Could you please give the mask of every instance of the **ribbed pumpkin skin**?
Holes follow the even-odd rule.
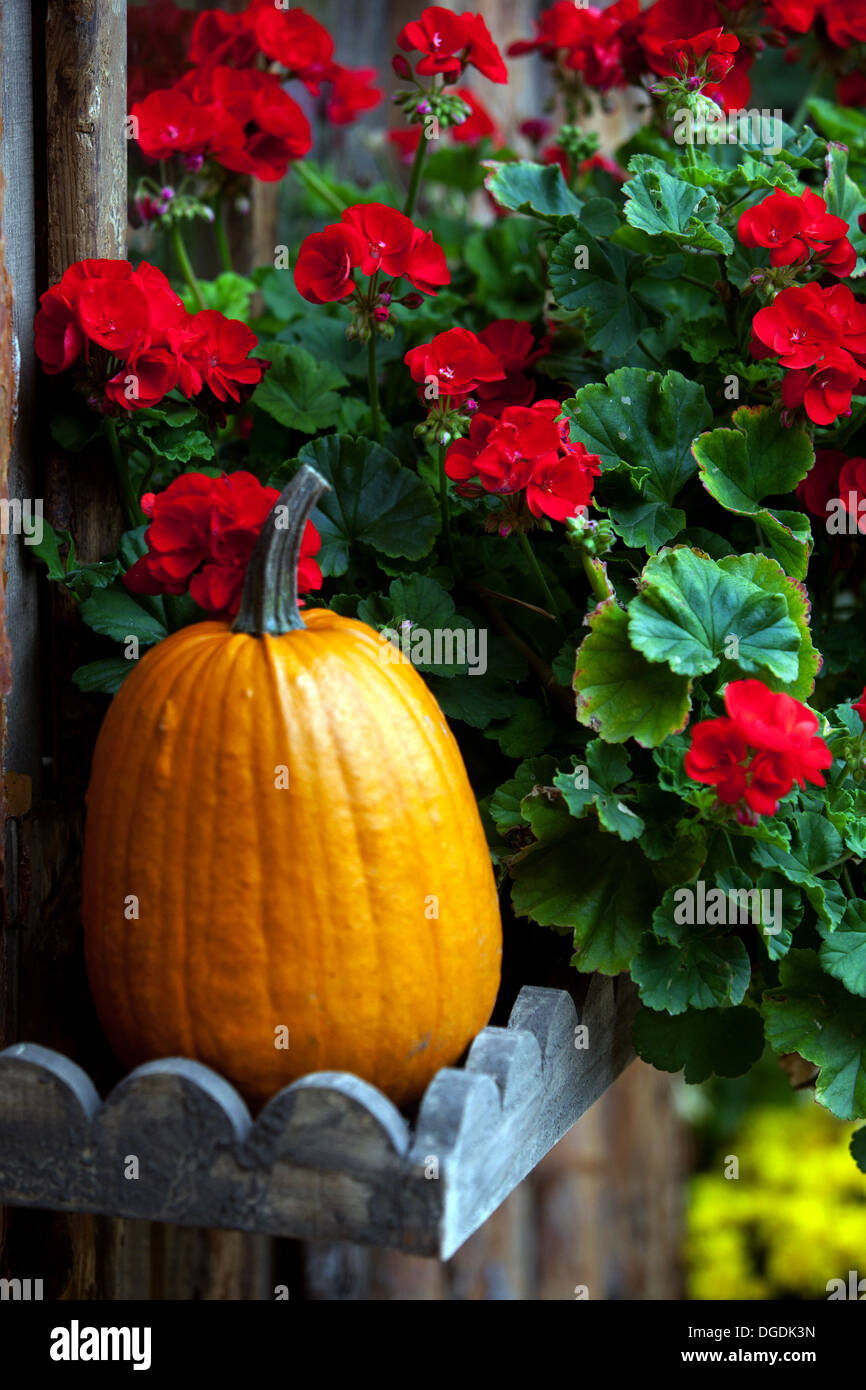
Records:
[[[398,1103],[416,1098],[439,1068],[452,1063],[489,1017],[500,981],[501,927],[493,874],[477,808],[456,743],[433,696],[411,664],[384,664],[381,639],[368,627],[323,609],[304,612],[306,629],[275,637],[235,634],[221,621],[204,622],[177,632],[144,655],[111,704],[98,739],[87,801],[83,913],[88,974],[100,1019],[117,1054],[127,1066],[170,1054],[198,1058],[227,1077],[256,1105],[298,1076],[319,1069],[348,1069],[377,1085]],[[275,1048],[275,1029],[289,1031],[289,1050]],[[138,920],[124,916],[130,894],[138,898]],[[278,766],[288,767],[289,789],[276,787]],[[435,894],[439,918],[424,914]]]

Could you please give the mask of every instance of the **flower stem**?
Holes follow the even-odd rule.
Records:
[[[813,73],[811,79],[791,120],[791,127],[798,132],[804,124],[808,113],[808,103],[817,93],[822,83],[824,74],[822,66],[818,66]]]
[[[225,272],[233,272],[233,267],[226,226],[224,201],[221,197],[215,212],[214,225],[218,250],[222,267]]]
[[[403,211],[407,217],[411,217],[415,209],[428,142],[422,130],[411,171],[409,187]]]
[[[611,591],[606,581],[602,562],[594,558],[587,553],[586,549],[582,549],[581,554],[583,568],[593,594],[599,602],[606,602],[611,596]]]
[[[110,416],[103,416],[104,430],[115,469],[123,512],[129,527],[134,529],[142,523],[143,515],[138,498],[132,486],[126,459],[120,444],[115,422]]]
[[[292,166],[294,172],[307,189],[317,195],[335,211],[341,215],[347,205],[339,195],[327,185],[320,175],[302,161],[295,161]]]
[[[175,220],[170,227],[170,235],[173,247],[182,272],[192,293],[199,310],[203,310],[207,307],[188,255],[179,225]]]
[[[376,334],[371,324],[371,332],[368,341],[367,353],[368,369],[368,385],[372,419],[373,434],[377,442],[381,444],[383,439],[382,422],[380,411],[376,355]]]
[[[445,541],[447,556],[452,569],[454,569],[454,562],[453,545],[450,526],[450,519],[449,502],[447,488],[447,477],[445,469],[446,445],[440,444],[438,448],[438,459],[439,493],[441,520],[441,528]]]
[[[560,626],[565,632],[565,624],[558,606],[533,550],[528,537],[525,532],[519,531],[517,535],[525,556],[534,573],[548,605]]]

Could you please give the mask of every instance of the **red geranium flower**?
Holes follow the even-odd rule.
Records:
[[[822,772],[832,764],[832,755],[823,739],[817,735],[818,717],[802,703],[782,692],[773,692],[759,680],[749,679],[730,683],[725,690],[726,717],[704,721],[693,727],[691,746],[685,760],[685,771],[693,780],[716,787],[718,799],[728,806],[743,802],[755,814],[775,814],[779,800],[790,791],[795,781],[804,788],[807,781],[819,786],[826,785]]]
[[[191,155],[204,153],[215,136],[217,124],[214,114],[207,107],[193,102],[185,92],[176,87],[152,92],[132,108],[130,115],[137,123],[137,140],[143,154],[149,159],[166,159],[177,153]]]
[[[778,355],[782,366],[793,369],[809,367],[841,345],[842,335],[839,323],[826,308],[824,295],[820,287],[814,282],[807,285],[791,287],[780,292],[772,303],[758,311],[752,325],[754,334],[773,354]]]
[[[866,689],[865,687],[858,701],[851,706],[858,714],[865,726],[866,724]]]
[[[247,14],[227,14],[219,10],[209,10],[203,12],[196,18],[189,49],[189,60],[196,65],[208,63],[231,63],[238,67],[247,66],[255,60],[258,46],[255,35],[249,25]]]
[[[512,43],[508,51],[513,57],[538,50],[548,61],[559,61],[565,68],[580,72],[586,85],[602,92],[626,85],[630,77],[636,77],[630,51],[630,28],[640,13],[640,0],[621,0],[604,10],[591,6],[575,5],[572,0],[560,0],[543,12],[537,23],[536,39]]]
[[[830,513],[829,504],[831,500],[840,496],[840,472],[847,459],[842,450],[816,450],[815,461],[807,476],[797,485],[796,492],[797,496],[811,514],[825,520]]]
[[[819,0],[765,0],[766,16],[767,20],[781,31],[788,31],[804,35],[811,29],[815,21]]]
[[[404,358],[414,381],[423,384],[428,389],[435,388],[436,396],[426,395],[427,400],[447,397],[454,406],[471,394],[480,383],[505,379],[505,373],[499,361],[470,330],[458,327],[436,335],[431,341],[408,351]]]
[[[535,392],[535,386],[527,372],[531,365],[541,354],[542,349],[536,349],[532,331],[527,323],[511,319],[493,321],[478,334],[479,339],[500,362],[505,372],[505,380],[478,384],[476,392],[482,411],[486,414],[496,416],[509,405],[530,406]]]
[[[331,124],[340,125],[352,123],[361,112],[375,107],[382,100],[382,91],[371,85],[377,77],[377,71],[371,68],[351,69],[334,64],[331,68],[330,80],[333,84],[326,100],[325,109],[326,118]]]
[[[828,353],[813,369],[789,372],[782,382],[782,400],[786,408],[795,409],[802,405],[810,419],[818,425],[827,426],[833,424],[839,416],[850,413],[852,396],[857,389],[861,379],[861,371],[846,352]]]
[[[205,330],[206,336],[201,354],[198,360],[204,381],[219,401],[226,402],[229,398],[239,403],[262,378],[267,364],[261,359],[249,358],[249,354],[258,342],[256,335],[242,322],[228,318],[218,311],[202,311],[195,316],[197,328]]]
[[[421,76],[442,74],[445,82],[449,84],[457,81],[467,65],[471,65],[494,82],[507,83],[507,69],[481,15],[465,12],[459,16],[443,7],[433,6],[424,9],[419,20],[408,23],[398,35],[397,44],[404,52],[419,51],[424,55],[417,64],[416,72]]]
[[[279,495],[278,489],[265,487],[251,474],[243,471],[215,478],[199,473],[182,474],[160,493],[144,495],[141,508],[152,521],[144,535],[148,549],[124,577],[124,584],[134,593],[152,594],[189,592],[200,607],[221,616],[233,616],[239,606],[247,564],[258,535]],[[321,570],[314,559],[321,542],[315,527],[308,521],[302,543],[298,577],[298,588],[305,591],[322,585]]]
[[[700,72],[708,83],[718,84],[725,78],[735,64],[734,54],[739,48],[739,40],[733,35],[725,33],[722,27],[707,30],[688,38],[677,38],[662,45],[661,54],[667,63],[671,74],[693,77]]]
[[[823,15],[829,37],[833,43],[842,48],[847,48],[856,43],[866,43],[866,13],[861,0],[824,0]]]
[[[40,298],[40,308],[36,315],[34,325],[36,354],[47,374],[56,374],[69,368],[80,354],[85,344],[85,337],[79,325],[71,303],[57,286],[45,292]]]
[[[177,385],[179,372],[178,359],[174,353],[163,348],[144,348],[129,355],[123,368],[105,384],[106,398],[125,409],[142,409],[155,406]]]
[[[329,77],[334,49],[332,37],[321,23],[303,10],[294,6],[288,9],[277,8],[270,0],[264,0],[251,15],[252,27],[261,50],[267,57],[277,61],[290,73],[301,80],[313,95],[318,95],[321,81]]]
[[[77,303],[78,320],[85,335],[92,341],[108,349],[118,356],[122,356],[143,338],[149,319],[148,303],[143,291],[130,279],[90,279],[82,286]]]
[[[402,273],[418,290],[428,295],[435,297],[439,288],[449,283],[451,278],[443,248],[434,240],[431,232],[425,232],[418,228],[414,228],[408,259]]]
[[[856,262],[856,253],[847,237],[848,225],[843,219],[827,213],[825,200],[807,188],[799,198],[776,188],[771,195],[741,215],[738,225],[738,237],[745,246],[770,248],[770,263],[774,266],[806,263],[814,252],[825,268],[842,278],[850,274]]]
[[[416,229],[410,219],[391,207],[380,203],[358,204],[345,210],[341,220],[355,232],[361,249],[359,267],[364,275],[372,275],[381,270],[387,275],[402,276],[409,257]]]
[[[686,755],[684,765],[687,775],[696,781],[716,787],[717,798],[725,804],[732,805],[739,801],[744,794],[746,785],[745,771],[741,765],[748,754],[746,742],[731,719],[722,717],[701,722],[693,728],[690,748]]]
[[[298,291],[305,299],[318,304],[340,300],[351,294],[355,288],[354,269],[361,260],[363,249],[360,239],[352,229],[344,224],[335,224],[325,228],[323,232],[309,234],[302,243],[295,267],[294,276]]]

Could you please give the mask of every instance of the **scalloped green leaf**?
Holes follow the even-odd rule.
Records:
[[[752,517],[764,534],[786,572],[799,579],[805,578],[812,546],[811,528],[807,517],[802,512],[773,509],[762,506],[763,498],[791,493],[814,464],[814,448],[804,428],[783,426],[780,413],[765,406],[754,408],[742,406],[733,414],[733,428],[715,429],[699,437],[691,449],[698,464],[702,484],[714,499],[729,512]]]
[[[313,434],[332,425],[343,402],[336,389],[349,384],[343,372],[329,362],[319,362],[303,348],[297,345],[273,344],[268,347],[268,355],[273,363],[255,392],[254,404],[276,419],[283,426],[307,434]]]
[[[297,462],[307,463],[319,471],[332,488],[319,501],[313,518],[323,540],[318,559],[325,575],[345,574],[352,545],[367,544],[385,556],[418,560],[429,552],[439,529],[439,510],[431,489],[411,470],[402,466],[387,450],[369,440],[340,435],[327,435],[302,446]]]
[[[596,489],[598,503],[607,506],[617,530],[627,544],[655,550],[685,525],[685,513],[674,505],[677,496],[699,467],[692,453],[692,443],[713,418],[703,387],[672,370],[665,374],[627,367],[611,372],[603,382],[587,385],[562,404],[571,421],[571,436],[600,457],[604,473]]]
[[[631,841],[641,836],[645,828],[644,822],[634,809],[627,804],[631,795],[620,788],[632,778],[628,754],[621,748],[595,738],[586,748],[586,764],[578,764],[572,771],[559,773],[554,779],[554,784],[562,794],[571,814],[580,819],[594,804],[601,827],[626,841]]]
[[[781,595],[785,602],[789,617],[796,627],[799,635],[799,646],[796,677],[792,682],[769,671],[761,677],[773,690],[782,690],[798,699],[807,700],[814,689],[816,676],[821,667],[821,656],[812,641],[809,623],[811,608],[805,586],[793,578],[786,575],[779,564],[770,557],[753,553],[737,556],[729,556],[720,561],[722,568],[729,574],[743,577],[756,584],[766,592]]]
[[[551,287],[560,306],[568,312],[585,311],[587,327],[587,341],[590,347],[611,357],[624,357],[635,345],[640,335],[650,324],[650,318],[629,288],[629,277],[641,259],[608,241],[602,246],[582,225],[568,231],[557,243],[550,256],[548,271]],[[578,251],[586,253],[586,266],[578,267]]]
[[[852,995],[842,983],[826,974],[815,951],[791,950],[779,964],[779,986],[765,993],[762,1004],[767,1040],[778,1054],[797,1053],[820,1068],[816,1083],[816,1098],[842,1120],[866,1117],[866,1000]]]
[[[617,744],[633,737],[642,747],[653,748],[686,725],[690,706],[690,679],[675,674],[664,664],[648,662],[629,642],[627,614],[611,599],[598,606],[588,620],[590,632],[578,650],[574,684],[577,716],[580,722],[596,730],[605,742]]]
[[[642,1003],[653,1009],[666,1011],[672,1015],[682,1014],[688,1007],[702,1010],[741,1003],[749,985],[751,966],[745,944],[739,936],[722,934],[711,926],[679,923],[675,920],[675,895],[682,890],[678,887],[668,889],[653,917],[653,931],[646,934],[630,966],[631,977],[638,986]]]
[[[492,170],[485,179],[485,186],[498,205],[509,210],[533,216],[559,224],[563,219],[579,217],[583,203],[569,187],[558,164],[545,165],[527,161],[496,163],[491,162]]]
[[[769,672],[786,682],[796,681],[801,637],[781,594],[769,592],[739,574],[730,572],[727,561],[717,562],[687,546],[664,551],[649,560],[642,573],[643,588],[628,608],[628,634],[631,644],[653,663],[666,662],[675,673],[695,677],[715,670],[722,661],[746,675]],[[734,650],[731,639],[736,638],[736,657],[726,655]]]
[[[824,970],[842,983],[851,994],[866,997],[866,901],[854,900],[847,904],[841,924],[833,931],[822,928],[823,941],[819,951],[819,959]]]
[[[732,1077],[743,1075],[758,1061],[763,1051],[764,1037],[760,1014],[746,1004],[728,1008],[690,1009],[674,1017],[642,1006],[635,1017],[633,1025],[633,1044],[638,1055],[659,1070],[677,1072],[684,1069],[684,1080],[691,1085],[703,1082],[711,1076]]]
[[[629,170],[635,175],[623,186],[626,197],[625,216],[630,224],[652,236],[665,236],[684,246],[690,246],[728,255],[735,249],[730,235],[718,222],[719,204],[711,194],[671,174],[664,161],[654,156],[636,154],[629,162]]]
[[[516,912],[543,925],[574,930],[575,953],[571,961],[579,971],[616,974],[628,968],[658,897],[651,874],[639,850],[598,829],[590,820],[575,820],[563,803],[549,803],[543,796],[529,797],[523,805],[538,840],[513,859],[509,867],[514,881],[511,899]]]
[[[525,760],[518,765],[513,777],[499,787],[491,796],[488,803],[490,814],[501,834],[529,823],[522,811],[521,804],[538,786],[551,786],[556,770],[556,760],[551,754],[540,757]]]

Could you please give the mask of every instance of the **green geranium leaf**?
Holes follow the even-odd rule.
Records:
[[[616,528],[628,545],[656,549],[685,525],[685,514],[673,506],[677,495],[697,470],[691,444],[713,417],[702,387],[674,371],[661,374],[637,368],[622,368],[609,374],[604,382],[585,386],[563,405],[571,423],[571,436],[601,458],[604,474],[596,489],[601,505],[607,505]],[[616,473],[619,486],[611,489],[607,477]]]
[[[730,575],[745,579],[757,585],[766,593],[779,595],[784,599],[789,617],[796,627],[799,637],[796,677],[792,680],[777,675],[770,669],[760,677],[771,689],[784,691],[801,700],[808,699],[815,686],[815,679],[821,663],[821,658],[812,641],[809,624],[810,606],[803,585],[786,575],[777,561],[761,554],[750,553],[745,555],[725,557],[719,564]],[[723,667],[723,674],[730,679],[735,679],[734,668],[729,672]]]
[[[849,107],[843,107],[834,102],[818,98],[810,98],[808,105],[809,113],[818,129],[830,140],[839,142],[852,150],[866,151],[866,113]]]
[[[649,1007],[676,1015],[690,1007],[703,1010],[742,1002],[749,984],[751,968],[747,951],[741,937],[721,934],[711,926],[696,924],[690,925],[677,922],[677,894],[694,889],[668,888],[653,917],[653,931],[645,936],[630,966],[631,977],[639,986],[641,1001]]]
[[[866,997],[866,902],[856,900],[848,903],[840,926],[832,931],[822,927],[823,942],[819,951],[819,959],[824,970],[842,983],[851,994]]]
[[[521,802],[538,787],[551,786],[556,769],[556,759],[551,755],[522,761],[517,768],[514,777],[500,786],[489,799],[489,812],[500,833],[505,834],[528,823],[521,809]]]
[[[642,747],[656,747],[672,733],[683,728],[688,720],[690,681],[672,672],[666,665],[648,662],[629,642],[627,614],[610,599],[598,607],[589,619],[590,633],[578,650],[574,684],[577,715],[580,722],[596,730],[607,743],[619,743],[633,737]]]
[[[768,1041],[779,1055],[796,1052],[820,1068],[816,1084],[816,1098],[841,1119],[856,1119],[866,1115],[866,1001],[850,994],[843,984],[826,974],[815,951],[791,950],[779,964],[779,987],[765,993],[762,1007]]]
[[[543,925],[574,929],[575,954],[572,963],[581,971],[615,974],[627,968],[644,930],[657,897],[651,874],[636,847],[625,847],[616,837],[599,830],[589,820],[575,821],[563,803],[552,804],[537,795],[523,802],[538,841],[515,857],[510,866],[514,882],[512,898],[515,911]]]
[[[748,156],[737,167],[737,171],[750,187],[756,189],[766,189],[779,187],[788,192],[795,195],[801,191],[795,170],[783,161],[775,159],[769,164],[762,160]]]
[[[513,711],[518,698],[512,685],[507,681],[489,672],[482,676],[460,675],[444,680],[432,675],[428,679],[429,686],[441,708],[448,719],[458,719],[475,728],[486,729],[493,720],[507,718]]]
[[[102,589],[93,593],[81,606],[81,617],[93,630],[123,644],[131,636],[136,636],[142,646],[148,646],[164,639],[168,634],[168,628],[149,612],[128,592],[115,589]]]
[[[559,306],[570,312],[585,311],[587,324],[587,341],[592,348],[614,358],[625,356],[635,345],[640,335],[650,325],[650,319],[628,286],[629,277],[640,263],[641,259],[610,242],[601,245],[584,227],[578,226],[565,234],[557,243],[550,257],[548,276]]]
[[[404,655],[419,671],[447,678],[466,673],[469,668],[465,658],[472,656],[477,670],[479,651],[466,635],[475,629],[468,619],[457,615],[453,599],[437,581],[428,576],[413,574],[391,581],[387,598],[383,595],[369,596],[360,602],[357,609],[357,618],[373,627],[389,629]]]
[[[776,869],[792,882],[804,885],[812,884],[840,858],[842,851],[842,838],[827,818],[810,810],[799,815],[794,825],[790,848],[783,849],[771,843],[759,842],[753,848],[753,857],[758,864],[769,869]]]
[[[310,435],[329,427],[340,409],[341,399],[335,391],[347,384],[347,379],[339,369],[330,363],[318,362],[302,347],[295,345],[273,344],[268,347],[267,354],[273,363],[255,393],[255,404],[288,428]]]
[[[562,794],[570,813],[578,818],[582,817],[590,806],[595,805],[600,825],[626,842],[641,836],[645,828],[643,821],[633,808],[626,804],[631,797],[619,788],[631,779],[631,771],[628,754],[621,748],[596,739],[590,742],[586,751],[586,764],[579,764],[570,772],[559,773],[554,779],[554,784]]]
[[[494,164],[485,181],[485,186],[499,206],[516,212],[520,212],[559,224],[562,220],[579,216],[583,203],[569,188],[558,164],[543,165],[526,161]]]
[[[626,195],[625,214],[630,224],[652,236],[667,236],[681,244],[730,255],[734,248],[731,237],[718,222],[719,204],[713,196],[670,174],[663,160],[653,156],[635,155],[629,162],[629,169],[635,175],[623,187]]]
[[[207,309],[219,311],[229,318],[245,321],[249,318],[250,300],[256,289],[255,282],[234,272],[225,271],[211,281],[199,280],[199,287]],[[188,312],[194,313],[201,307],[190,289],[184,288],[180,293]]]
[[[779,412],[766,407],[751,408],[743,406],[733,414],[734,429],[723,428],[701,435],[692,447],[703,485],[719,504],[733,513],[751,516],[762,530],[786,572],[799,579],[805,578],[811,549],[811,532],[808,520],[802,513],[769,509],[761,505],[765,497],[792,492],[814,464],[814,449],[806,431],[798,427],[784,428]]]
[[[556,733],[556,726],[547,717],[537,701],[526,697],[517,697],[508,719],[503,726],[485,731],[485,737],[495,739],[506,756],[513,758],[525,758],[540,754],[549,746]]]
[[[728,1077],[743,1075],[757,1062],[763,1052],[764,1040],[760,1013],[743,1004],[734,1007],[692,1010],[673,1016],[644,1007],[638,1011],[633,1024],[634,1049],[643,1060],[663,1071],[676,1072],[684,1069],[684,1080],[691,1085],[703,1082],[713,1075]]]
[[[76,669],[72,675],[72,679],[77,688],[86,693],[101,693],[114,695],[135,665],[135,661],[112,657],[86,664]]]
[[[731,573],[727,561],[718,562],[685,546],[651,557],[643,571],[643,591],[629,604],[628,631],[629,641],[651,662],[666,662],[678,675],[701,676],[714,670],[724,658],[746,676],[767,671],[791,683],[797,678],[800,635],[781,594],[770,593],[739,574]]]
[[[322,548],[317,558],[325,575],[341,575],[347,570],[352,545],[366,543],[385,556],[418,560],[428,553],[439,528],[439,511],[431,490],[410,469],[402,467],[384,448],[368,440],[330,434],[302,446],[297,462],[311,464],[330,484],[331,490],[323,495],[316,508],[315,522],[322,539]]]

